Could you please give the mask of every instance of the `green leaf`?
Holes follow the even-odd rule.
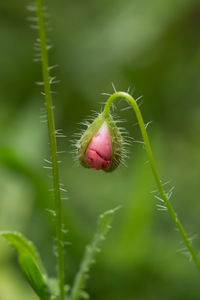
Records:
[[[14,232],[9,232],[5,231],[7,232],[2,232],[0,233],[5,239],[9,241],[12,246],[17,250],[18,254],[18,262],[26,277],[26,278],[33,289],[40,298],[44,300],[49,300],[50,296],[49,290],[47,282],[47,275],[36,249],[33,244],[33,243],[25,239],[20,233]]]
[[[104,240],[107,233],[111,227],[110,223],[111,224],[115,211],[119,209],[121,207],[117,207],[117,208],[107,211],[99,216],[97,230],[94,236],[92,243],[86,247],[86,250],[79,270],[75,278],[75,279],[69,299],[69,300],[88,299],[89,299],[89,296],[84,290],[86,283],[87,278],[88,280],[88,274],[90,270],[91,266],[95,261],[95,257],[98,252],[100,252],[99,246],[102,241]]]

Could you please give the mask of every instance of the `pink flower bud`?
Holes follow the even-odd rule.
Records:
[[[121,160],[122,152],[122,137],[111,115],[106,116],[101,112],[96,118],[88,127],[80,139],[76,144],[78,158],[82,166],[87,168],[91,168],[97,170],[101,169],[106,172],[110,172],[116,169],[119,164]]]
[[[103,170],[107,168],[111,162],[112,158],[112,151],[111,138],[109,130],[106,122],[104,122],[96,134],[92,139],[86,151],[86,160],[89,166],[94,169],[96,170],[103,169]]]

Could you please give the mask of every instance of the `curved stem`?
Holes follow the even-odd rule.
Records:
[[[59,173],[58,164],[57,148],[55,128],[52,100],[51,92],[50,79],[48,59],[46,38],[44,17],[42,0],[36,0],[38,21],[38,26],[40,45],[41,51],[42,69],[44,85],[45,100],[47,117],[48,121],[48,128],[50,145],[52,164],[53,185],[55,205],[56,219],[56,242],[57,254],[58,270],[59,280],[60,296],[60,300],[64,300],[65,271],[64,268],[64,255],[63,242],[62,225],[61,202]]]
[[[156,167],[155,162],[151,148],[145,125],[139,108],[136,101],[135,100],[132,96],[127,93],[123,92],[117,92],[110,96],[105,105],[104,112],[105,116],[108,116],[111,105],[115,99],[119,98],[123,98],[127,100],[131,104],[134,111],[138,120],[138,121],[145,146],[148,157],[157,186],[160,193],[161,197],[165,204],[171,216],[181,235],[195,263],[198,270],[199,272],[200,270],[200,262],[195,251],[177,215],[172,206],[170,201],[165,192]]]

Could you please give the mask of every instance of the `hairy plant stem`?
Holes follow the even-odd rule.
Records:
[[[195,251],[178,217],[171,204],[171,203],[164,190],[163,185],[159,177],[155,162],[151,148],[145,125],[139,108],[136,101],[135,100],[132,96],[127,93],[123,92],[115,92],[114,94],[110,96],[105,105],[104,112],[105,117],[109,116],[109,112],[112,102],[118,98],[123,98],[127,100],[131,104],[134,111],[138,120],[138,121],[145,146],[148,157],[156,183],[157,186],[161,196],[161,198],[164,202],[171,216],[181,235],[195,263],[198,270],[199,272],[200,270],[200,262]]]
[[[53,185],[55,205],[56,219],[56,240],[57,256],[58,270],[59,282],[60,296],[60,300],[64,300],[65,271],[64,264],[64,252],[63,243],[62,222],[61,203],[60,184],[59,175],[58,160],[55,127],[52,100],[51,92],[50,79],[48,59],[47,47],[45,27],[45,24],[42,0],[36,0],[38,21],[38,27],[40,43],[41,53],[42,69],[44,85],[45,100],[47,117],[48,121],[48,127],[50,146],[52,165]]]

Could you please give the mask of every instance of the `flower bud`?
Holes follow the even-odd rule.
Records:
[[[119,130],[116,125],[111,115],[107,116],[106,117],[102,112],[88,127],[77,144],[78,152],[78,157],[81,164],[82,165],[87,168],[92,168],[96,170],[100,170],[101,169],[106,172],[110,172],[116,169],[120,162],[122,153],[122,137]]]

